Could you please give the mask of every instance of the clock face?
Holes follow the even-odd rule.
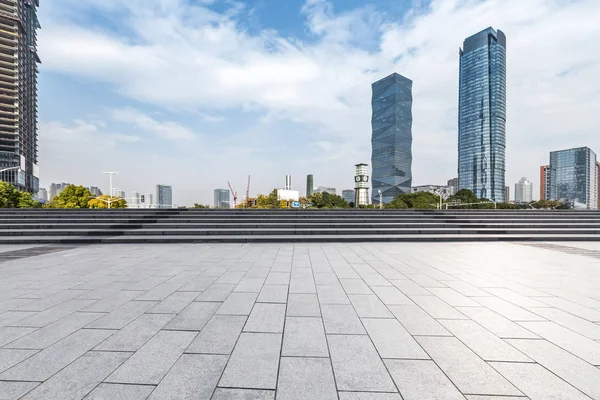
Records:
[[[369,177],[368,176],[364,176],[362,177],[363,181],[364,182],[368,182]]]
[[[355,176],[355,182],[360,182],[361,179],[360,176]]]

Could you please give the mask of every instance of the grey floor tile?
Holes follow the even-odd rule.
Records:
[[[278,334],[252,333],[242,333],[236,345],[218,386],[225,387],[263,389],[275,389],[277,381],[277,374],[279,366],[279,358],[281,346],[282,335]]]
[[[164,282],[160,284],[140,295],[136,300],[151,301],[161,301],[165,299],[171,295],[177,290],[183,286],[183,283]]]
[[[515,347],[552,372],[594,399],[600,399],[600,369],[597,368],[568,352],[545,340],[534,340],[512,339],[507,341]]]
[[[535,339],[540,337],[527,330],[521,326],[505,317],[485,307],[464,307],[457,309],[461,312],[500,338],[516,338]]]
[[[235,389],[217,388],[211,400],[274,400],[275,396],[275,390],[266,390],[244,389]]]
[[[522,395],[513,385],[494,370],[457,339],[453,337],[425,337],[423,336],[416,339],[437,364],[459,389],[462,393],[475,394],[498,395]]]
[[[198,296],[195,301],[208,302],[222,302],[226,300],[229,295],[233,290],[237,284],[228,284],[214,283]]]
[[[600,344],[564,327],[548,321],[546,322],[521,322],[520,324],[526,328],[551,342],[559,346],[594,365],[600,365]]]
[[[389,308],[398,321],[406,328],[411,335],[424,335],[447,336],[451,336],[451,334],[438,322],[418,306],[389,306]]]
[[[290,273],[280,272],[270,272],[267,277],[265,283],[265,285],[288,285],[290,280]]]
[[[196,332],[171,331],[160,331],[123,364],[106,379],[107,382],[137,384],[158,384],[192,341],[196,335]]]
[[[57,305],[31,316],[18,321],[16,324],[21,327],[43,327],[61,319],[68,315],[69,315],[86,307],[95,302],[94,300],[85,300],[73,299]]]
[[[421,347],[402,325],[395,319],[361,319],[379,354],[383,358],[429,359],[429,357]]]
[[[433,294],[448,304],[453,307],[473,307],[480,306],[480,304],[450,288],[429,288],[428,290]]]
[[[367,334],[359,318],[354,309],[351,305],[333,305],[325,304],[321,306],[323,314],[323,320],[325,328],[327,334]]]
[[[327,337],[336,381],[338,390],[347,391],[373,391],[394,392],[396,389],[386,369],[375,348],[368,337],[363,335],[328,335]]]
[[[65,290],[60,292],[32,302],[23,305],[13,310],[16,311],[36,311],[40,312],[48,309],[63,303],[67,301],[75,298],[86,293],[86,290]]]
[[[484,297],[489,296],[489,293],[482,290],[468,283],[459,280],[453,281],[444,281],[444,284],[460,293],[465,296],[472,297],[479,297],[483,296]]]
[[[38,352],[37,350],[9,349],[0,349],[0,373],[10,368],[28,358],[32,356]]]
[[[153,392],[149,398],[151,400],[166,399],[183,400],[210,399],[229,357],[222,355],[188,354],[183,354]]]
[[[43,349],[53,344],[101,317],[104,314],[94,313],[82,313],[76,312],[61,319],[51,324],[37,330],[5,346],[11,348],[34,349]]]
[[[392,313],[388,309],[379,299],[376,295],[372,294],[373,295],[350,295],[348,296],[358,315],[362,318],[393,318]]]
[[[529,310],[548,319],[549,320],[589,338],[595,340],[600,340],[600,325],[589,321],[556,308],[530,308]]]
[[[290,281],[290,288],[289,293],[316,293],[316,288],[314,280],[311,276],[307,278],[295,278],[293,275]]]
[[[323,326],[323,322],[320,318],[310,317],[287,317],[285,325],[285,331],[283,339],[282,356],[322,357],[328,357],[329,355],[325,333]]]
[[[193,302],[168,323],[164,329],[175,330],[181,330],[200,331],[208,321],[222,305],[222,303],[214,302]]]
[[[317,296],[316,294],[289,294],[287,312],[287,316],[321,317],[320,309]]]
[[[351,304],[346,294],[343,289],[340,285],[334,285],[332,286],[317,286],[318,299],[320,304]]]
[[[119,291],[100,300],[95,302],[84,308],[80,311],[89,312],[98,312],[107,313],[113,311],[119,307],[136,298],[146,293],[142,291]]]
[[[80,330],[11,368],[0,375],[0,380],[44,381],[84,354],[105,339],[114,333],[114,331],[108,330],[94,330],[87,329]]]
[[[244,277],[239,283],[234,290],[234,292],[257,293],[259,293],[264,283],[265,278],[254,278]]]
[[[379,298],[385,305],[414,305],[414,302],[399,290],[395,287],[391,286],[375,286],[371,288]]]
[[[404,400],[458,400],[465,398],[434,362],[425,360],[385,360],[386,365]]]
[[[283,333],[286,308],[286,304],[278,304],[256,303],[250,315],[244,328],[244,332],[280,333]]]
[[[517,397],[513,396],[486,396],[472,395],[468,395],[464,397],[468,400],[531,400],[527,397],[521,396]]]
[[[236,285],[241,281],[245,274],[245,271],[229,271],[225,273],[214,283],[219,284],[232,284]]]
[[[437,297],[433,296],[411,295],[410,298],[419,306],[435,319],[469,319],[461,313],[455,308],[451,306]]]
[[[182,291],[189,291],[200,292],[204,291],[215,282],[216,278],[212,277],[199,276],[185,284],[177,290]],[[224,282],[218,281],[215,283],[238,283],[236,282]]]
[[[338,398],[330,360],[327,358],[310,358],[282,357],[281,360],[277,392],[277,399],[284,400],[302,400],[309,399],[332,400],[337,400]]]
[[[549,306],[536,300],[528,296],[525,296],[507,288],[486,288],[485,290],[490,293],[497,297],[505,300],[511,303],[524,308],[531,307],[547,307]]]
[[[541,321],[545,320],[544,318],[502,299],[495,297],[476,297],[478,298],[473,298],[475,301],[512,321]]]
[[[29,400],[38,399],[42,400],[47,399],[81,399],[99,384],[131,355],[131,353],[115,352],[88,352],[29,393],[23,398]]]
[[[578,390],[544,368],[538,364],[524,363],[506,363],[494,362],[489,364],[508,379],[532,400],[545,400],[550,399],[573,400],[589,400],[589,398]]]
[[[373,292],[369,286],[361,279],[340,279],[340,282],[343,287],[345,291],[348,295],[353,294],[373,294]]]
[[[345,392],[339,391],[339,399],[342,400],[402,400],[402,399],[399,393],[388,393],[366,392]]]
[[[187,349],[186,352],[191,353],[218,354],[231,354],[231,353],[246,322],[247,316],[214,315]]]
[[[18,382],[0,381],[0,400],[15,400],[20,399],[24,395],[39,385],[39,382]]]
[[[265,284],[262,289],[257,299],[257,302],[270,303],[287,303],[288,291],[288,285],[269,285]]]
[[[150,394],[156,386],[144,385],[118,384],[109,383],[101,383],[89,394],[83,400],[145,400]]]
[[[134,352],[138,350],[172,319],[175,316],[171,314],[143,314],[135,320],[95,347],[95,350],[110,351],[125,351]]]
[[[89,325],[88,328],[109,329],[121,329],[136,319],[141,315],[157,304],[156,302],[144,301],[131,301],[98,319]]]
[[[585,319],[594,322],[600,322],[600,310],[595,309],[582,305],[576,303],[562,298],[551,298],[536,298],[541,302]]]
[[[0,347],[1,347],[35,331],[36,331],[36,328],[24,327],[4,327],[0,329]]]
[[[338,285],[340,284],[338,279],[334,272],[314,272],[314,279],[317,286],[333,286]]]
[[[440,323],[473,351],[486,361],[532,362],[532,360],[500,338],[473,321],[467,320],[440,320]]]
[[[217,311],[216,314],[239,315],[249,315],[256,300],[259,293],[242,293],[232,292],[226,300]]]
[[[411,280],[405,279],[400,280],[391,280],[390,282],[402,292],[406,295],[431,295],[431,292],[415,282]]]
[[[9,325],[19,325],[13,323],[34,315],[38,312],[28,311],[7,311],[0,314],[0,328]]]
[[[197,292],[174,292],[174,293],[146,312],[149,313],[176,314],[180,312],[192,302],[200,294]]]

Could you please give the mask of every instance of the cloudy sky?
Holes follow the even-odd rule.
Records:
[[[39,52],[42,60],[39,82],[39,145],[41,186],[60,181],[109,188],[105,170],[118,171],[114,186],[127,191],[153,192],[156,183],[172,184],[176,204],[212,203],[213,189],[226,187],[228,179],[240,194],[245,192],[247,176],[252,174],[251,195],[267,192],[285,184],[285,174],[292,174],[297,190],[305,191],[305,174],[314,173],[316,185],[353,188],[354,163],[370,161],[371,83],[395,71],[413,80],[413,184],[441,184],[457,175],[458,50],[464,38],[489,26],[506,32],[508,73],[507,184],[513,185],[524,175],[534,182],[534,196],[539,196],[539,166],[548,162],[548,151],[585,145],[600,153],[600,50],[600,0],[246,0],[43,0],[40,10]]]

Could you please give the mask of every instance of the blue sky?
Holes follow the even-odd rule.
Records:
[[[370,83],[395,71],[413,80],[413,184],[441,184],[456,176],[458,52],[464,38],[489,26],[503,30],[508,38],[507,184],[513,185],[524,175],[538,185],[538,167],[548,161],[548,151],[585,145],[600,153],[600,115],[597,111],[597,95],[600,91],[600,54],[595,50],[600,39],[600,2],[594,0],[448,0],[419,1],[377,0],[252,0],[247,2],[208,0],[45,0],[40,7],[39,53],[42,59],[39,81],[39,128],[41,185],[63,181],[107,188],[108,181],[101,171],[119,170],[114,186],[126,191],[153,192],[157,183],[172,184],[176,204],[212,203],[212,189],[226,187],[228,179],[239,193],[244,192],[247,175],[252,175],[251,194],[264,193],[284,184],[284,174],[292,174],[296,188],[303,192],[306,173],[315,174],[315,184],[335,187],[340,191],[353,186],[353,164],[370,161]]]

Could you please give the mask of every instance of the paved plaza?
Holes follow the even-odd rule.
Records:
[[[0,399],[185,399],[246,400],[330,399],[351,400],[497,400],[600,399],[600,243],[449,243],[355,244],[279,244],[102,245],[62,248],[15,246],[0,247]]]

